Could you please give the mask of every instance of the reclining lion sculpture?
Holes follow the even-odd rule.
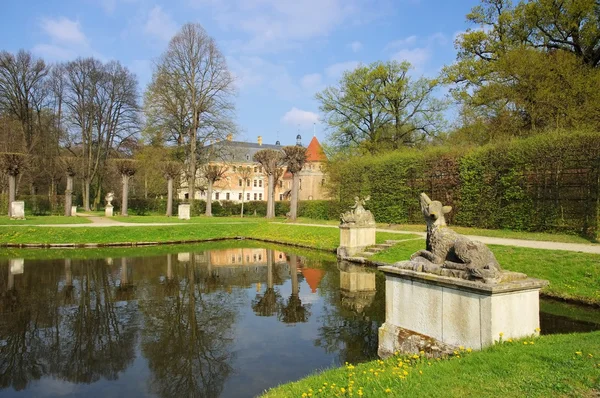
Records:
[[[453,209],[449,206],[445,206],[439,201],[433,201],[423,192],[420,196],[421,209],[427,225],[427,241],[425,250],[420,250],[413,254],[410,261],[395,263],[398,267],[402,268],[471,280],[477,280],[487,283],[495,283],[501,281],[504,274],[511,279],[520,279],[527,276],[520,274],[503,272],[494,255],[487,246],[480,242],[472,240],[454,231],[447,226],[445,216]]]

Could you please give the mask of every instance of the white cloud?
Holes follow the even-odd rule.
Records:
[[[174,36],[177,31],[177,25],[170,15],[163,11],[162,7],[158,6],[158,5],[151,9],[144,24],[143,30],[146,34],[165,42],[169,41]]]
[[[44,59],[51,61],[63,61],[70,60],[76,58],[77,54],[75,51],[59,46],[51,44],[39,44],[32,47],[32,52]]]
[[[361,64],[357,61],[349,61],[338,63],[331,65],[325,69],[326,74],[329,78],[336,79],[342,76],[345,71],[352,70],[356,68],[356,67]]]
[[[348,45],[351,50],[355,53],[359,52],[362,49],[363,45],[360,41],[354,41]]]
[[[270,93],[274,93],[277,98],[285,100],[294,100],[300,95],[302,90],[297,83],[290,75],[285,65],[272,63],[258,56],[242,56],[237,57],[231,56],[227,58],[228,65],[236,80],[236,86],[241,90],[262,89],[267,89]]]
[[[294,107],[286,113],[281,119],[281,122],[290,125],[295,126],[299,125],[302,127],[310,126],[314,123],[319,123],[319,118],[317,114],[313,112],[302,110]]]
[[[41,19],[41,27],[43,30],[54,42],[64,44],[87,45],[88,40],[82,31],[80,23],[69,19],[65,17],[61,17],[57,19],[45,18]]]
[[[408,61],[413,67],[417,69],[421,69],[430,59],[432,54],[428,48],[415,48],[411,49],[403,49],[399,51],[392,55],[392,59],[396,60],[400,62]]]
[[[266,52],[275,52],[282,49],[296,48],[302,41],[328,36],[334,29],[345,24],[350,24],[369,14],[368,10],[373,7],[369,0],[304,0],[300,1],[284,0],[233,0],[228,2],[212,0],[188,0],[188,4],[197,7],[213,17],[224,31],[241,31],[248,39],[236,47],[236,51],[253,53]]]
[[[311,73],[313,74],[308,74],[303,76],[301,80],[301,86],[306,90],[315,90],[319,88],[321,86],[322,78],[321,74],[317,73]]]
[[[391,42],[386,45],[385,50],[388,50],[400,48],[413,46],[417,41],[417,36],[413,35],[408,37],[394,41]]]

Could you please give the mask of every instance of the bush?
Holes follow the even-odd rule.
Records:
[[[448,221],[458,225],[488,228],[539,231],[574,232],[593,238],[597,232],[600,209],[600,133],[570,133],[558,132],[483,147],[468,151],[459,151],[448,148],[397,151],[385,155],[356,157],[334,163],[329,167],[330,191],[343,209],[352,204],[354,196],[372,196],[367,205],[378,222],[395,223],[424,223],[417,198],[420,192],[427,192],[431,198],[453,207]],[[325,210],[316,205],[303,205],[310,217],[322,218]]]

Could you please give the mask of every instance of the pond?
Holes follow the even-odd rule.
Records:
[[[338,264],[332,255],[297,249],[231,241],[211,245],[151,248],[142,250],[126,249],[60,254],[67,258],[55,259],[56,251],[27,252],[46,259],[0,259],[0,396],[71,396],[244,397],[255,396],[269,388],[345,362],[355,363],[376,358],[378,329],[385,319],[385,280],[379,272],[347,264]],[[553,302],[542,302],[541,322],[543,333],[600,330],[600,321],[588,311]]]

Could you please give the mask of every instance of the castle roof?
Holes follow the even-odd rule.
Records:
[[[327,160],[327,158],[324,152],[323,148],[316,137],[317,136],[313,136],[313,137],[307,148],[307,161],[312,162],[323,162]]]

